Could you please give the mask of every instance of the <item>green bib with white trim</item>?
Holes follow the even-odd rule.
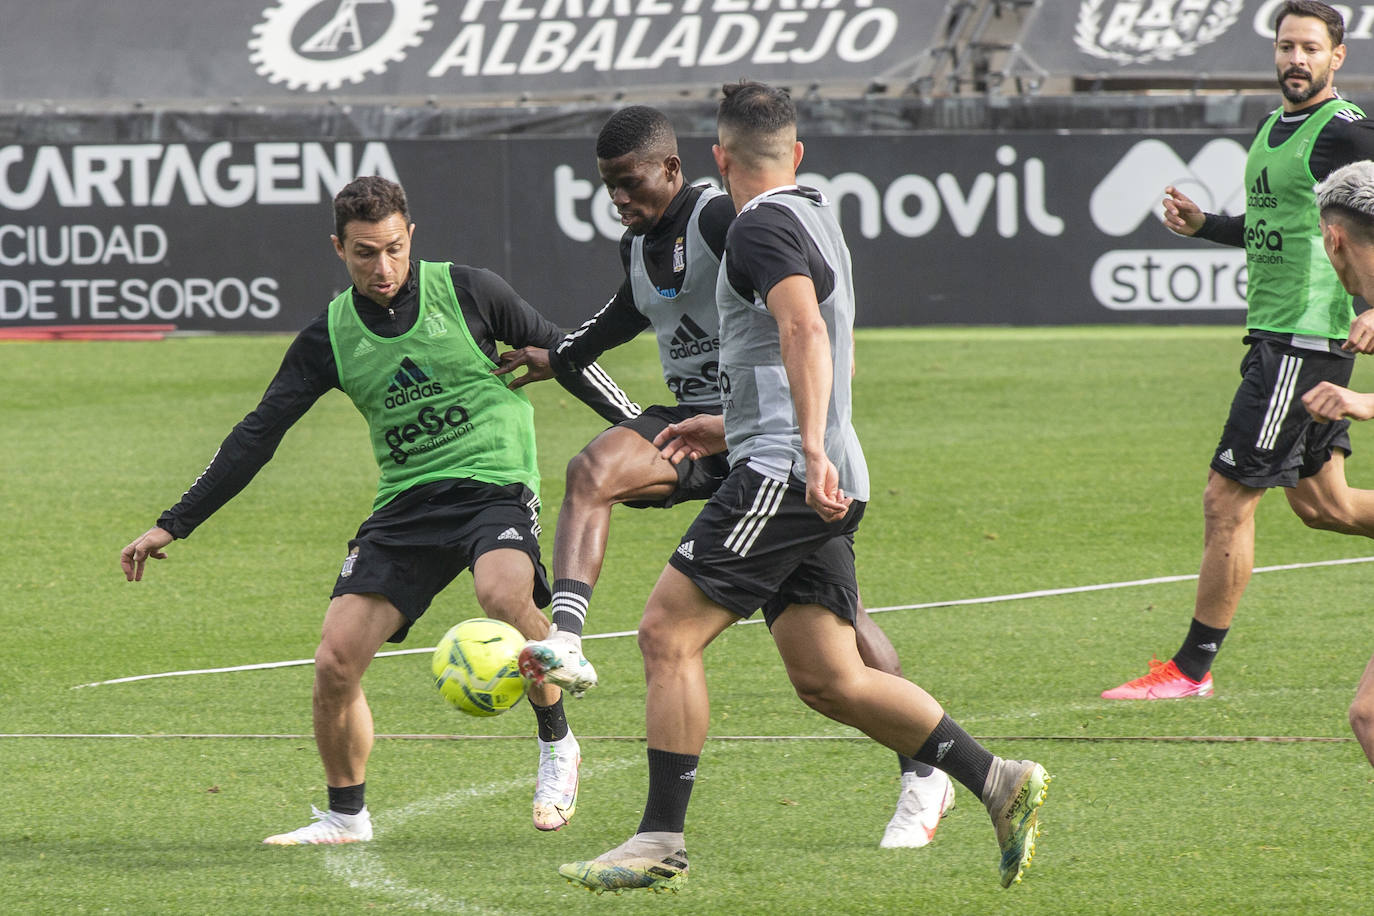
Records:
[[[1248,152],[1245,173],[1245,237],[1247,261],[1247,328],[1336,339],[1347,338],[1353,313],[1350,295],[1344,291],[1324,251],[1310,165],[1311,148],[1322,128],[1342,110],[1363,114],[1353,103],[1338,101],[1321,107],[1278,147],[1270,149],[1269,134],[1283,112],[1277,109],[1258,133]]]

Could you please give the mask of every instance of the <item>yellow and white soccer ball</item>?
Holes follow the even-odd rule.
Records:
[[[473,716],[488,717],[498,715],[517,704],[526,693],[527,683],[519,671],[518,656],[526,641],[525,637],[511,624],[489,618],[474,618],[460,622],[449,630],[439,642],[432,657],[432,671],[436,688],[443,697],[461,711]]]

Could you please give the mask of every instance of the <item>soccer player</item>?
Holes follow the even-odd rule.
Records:
[[[695,416],[719,418],[721,411],[718,366],[720,344],[715,282],[727,231],[736,214],[729,196],[708,186],[685,183],[672,124],[662,112],[647,106],[629,106],[614,113],[601,128],[596,145],[597,167],[626,229],[620,244],[626,279],[604,307],[551,351],[530,347],[501,354],[503,373],[525,365],[528,373],[512,382],[511,388],[540,379],[577,374],[606,351],[653,327],[665,381],[677,404],[656,405],[600,434],[569,462],[554,544],[553,632],[546,640],[531,642],[521,656],[525,672],[538,679],[548,670],[575,671],[582,667],[581,638],[590,598],[602,567],[613,506],[664,507],[711,496],[729,471],[725,454],[709,453],[673,462],[660,455],[653,440],[669,426]],[[932,840],[939,821],[954,801],[953,785],[944,773],[899,753],[903,784],[897,808],[879,844],[885,848],[925,846]],[[867,664],[900,676],[898,655],[884,633],[860,606],[854,625],[861,655]]]
[[[464,569],[471,568],[477,602],[486,615],[509,622],[530,639],[548,634],[548,589],[537,542],[538,482],[532,409],[527,399],[493,375],[498,341],[549,346],[564,336],[492,272],[472,267],[410,260],[413,232],[404,189],[383,177],[359,177],[334,198],[334,247],[353,283],[296,337],[257,407],[230,432],[204,472],[155,526],[121,550],[121,565],[128,581],[141,580],[147,559],[162,559],[171,540],[185,538],[246,485],[272,455],[287,430],[331,387],[344,391],[366,419],[380,475],[372,513],[350,542],[325,617],[315,658],[313,728],[328,787],[328,808],[306,827],[266,838],[274,846],[371,840],[373,827],[364,800],[366,763],[373,743],[373,720],[361,686],[362,675],[384,641],[400,642],[434,597]],[[538,728],[540,758],[533,808],[535,827],[556,831],[574,814],[581,751],[566,722],[559,688],[552,682],[529,690]],[[566,380],[570,390],[612,422],[624,415],[625,397],[594,365],[576,380]]]
[[[1354,354],[1374,352],[1374,314],[1366,310],[1352,322],[1352,302],[1324,257],[1313,183],[1345,163],[1374,157],[1374,132],[1357,107],[1337,96],[1332,79],[1346,58],[1342,15],[1317,0],[1289,0],[1278,9],[1275,22],[1275,64],[1283,105],[1264,119],[1250,148],[1245,171],[1247,202],[1243,218],[1204,213],[1194,202],[1170,186],[1163,203],[1166,226],[1175,233],[1247,248],[1248,351],[1241,365],[1241,380],[1213,458],[1204,495],[1204,545],[1192,622],[1180,649],[1168,662],[1151,661],[1148,673],[1102,693],[1103,698],[1144,700],[1211,696],[1213,689],[1211,670],[1253,569],[1256,506],[1268,487],[1283,486],[1292,509],[1308,527],[1374,537],[1374,492],[1348,486],[1343,462],[1351,450],[1347,421],[1316,425],[1297,396],[1324,380],[1344,385],[1351,376]]]
[[[1345,289],[1352,294],[1367,299],[1374,298],[1374,161],[1361,161],[1332,172],[1316,189],[1324,247],[1336,273]],[[1303,405],[1318,423],[1374,419],[1374,394],[1362,394],[1324,380],[1303,395]],[[1374,766],[1374,658],[1370,659],[1359,682],[1349,713],[1350,724],[1370,763]]]
[[[717,287],[721,344],[719,377],[730,473],[691,524],[651,593],[638,632],[645,667],[649,792],[640,826],[627,842],[595,859],[562,865],[560,875],[597,891],[639,887],[678,889],[687,879],[684,821],[709,721],[703,652],[723,630],[761,608],[790,680],[806,705],[930,766],[937,766],[966,786],[989,809],[1001,848],[1000,870],[1003,887],[1019,878],[1030,857],[1049,776],[1038,763],[997,759],[946,716],[938,703],[914,683],[863,664],[853,628],[858,605],[852,538],[868,500],[868,469],[851,421],[850,386],[855,302],[848,254],[834,210],[816,190],[795,185],[803,148],[796,138],[796,109],[787,93],[755,82],[725,86],[713,155],[738,215],[728,232]]]

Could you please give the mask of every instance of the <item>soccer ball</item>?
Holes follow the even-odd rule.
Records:
[[[450,629],[439,642],[432,657],[432,670],[435,686],[442,696],[461,711],[474,716],[487,717],[499,715],[519,702],[525,694],[527,685],[519,670],[518,656],[526,641],[525,637],[510,624],[490,618],[473,618],[461,622]]]

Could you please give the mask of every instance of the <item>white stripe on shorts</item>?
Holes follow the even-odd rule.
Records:
[[[769,519],[776,514],[786,490],[786,484],[764,478],[749,511],[741,518],[725,541],[723,546],[742,557],[747,555]]]
[[[1284,355],[1281,360],[1274,391],[1273,390],[1256,445],[1259,449],[1272,450],[1283,422],[1292,402],[1299,373],[1303,363],[1303,359],[1290,355]]]

